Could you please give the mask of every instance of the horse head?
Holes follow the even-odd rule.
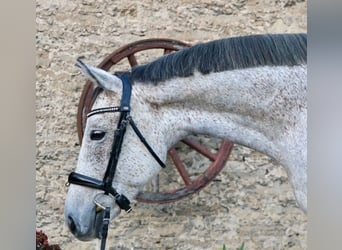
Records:
[[[77,65],[88,79],[99,85],[103,90],[96,99],[92,107],[94,111],[87,119],[76,169],[74,175],[69,177],[70,186],[67,195],[65,205],[65,217],[69,228],[74,235],[81,240],[90,240],[96,237],[101,238],[100,231],[102,227],[103,211],[95,202],[96,196],[104,191],[108,175],[114,152],[118,150],[116,167],[107,191],[112,189],[114,194],[109,191],[110,195],[121,194],[127,201],[134,199],[143,186],[151,180],[158,172],[162,163],[166,159],[167,147],[162,135],[158,128],[158,123],[150,122],[158,119],[148,103],[143,100],[133,89],[131,93],[132,99],[128,104],[130,113],[125,117],[126,121],[122,121],[122,113],[119,106],[114,108],[113,105],[120,105],[124,97],[123,82],[121,78],[105,71],[85,64],[79,60]],[[114,148],[115,140],[119,140],[115,135],[124,122],[132,125],[125,127],[120,148]],[[121,211],[118,200],[110,205],[111,219],[117,216]],[[79,180],[83,178],[88,178],[93,182],[89,184]],[[70,178],[75,179],[75,175],[78,179],[71,183]],[[141,141],[145,139],[145,144]],[[81,183],[81,185],[72,185]]]

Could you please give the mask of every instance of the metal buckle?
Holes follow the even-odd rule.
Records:
[[[111,195],[103,193],[98,193],[94,198],[94,202],[96,205],[104,210],[106,209],[106,207],[112,208],[114,206],[115,202],[115,198]]]

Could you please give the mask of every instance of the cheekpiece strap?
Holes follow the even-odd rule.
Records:
[[[121,80],[123,84],[122,95],[121,100],[120,111],[123,112],[129,112],[130,110],[130,104],[132,87],[130,79],[130,76],[126,74],[116,74]]]

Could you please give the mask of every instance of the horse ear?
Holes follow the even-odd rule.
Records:
[[[116,76],[106,71],[99,68],[94,67],[85,63],[78,58],[77,61],[76,66],[80,68],[82,73],[90,80],[95,83],[99,85],[106,90],[107,90],[120,93],[122,88],[122,83],[120,79]]]

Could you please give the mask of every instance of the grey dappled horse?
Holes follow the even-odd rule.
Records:
[[[114,75],[79,61],[78,65],[86,76],[104,89],[96,99],[86,125],[76,171],[70,178],[70,184],[65,205],[65,217],[68,225],[74,235],[81,240],[89,240],[100,236],[103,214],[94,202],[95,196],[104,192],[106,197],[115,196],[116,201],[107,205],[112,219],[120,213],[122,207],[129,210],[129,200],[134,199],[143,186],[158,174],[166,158],[168,149],[181,139],[192,134],[204,134],[215,137],[223,138],[259,151],[273,158],[284,167],[287,172],[300,208],[307,211],[307,137],[306,133],[307,107],[307,66],[306,55],[307,39],[306,34],[277,34],[275,35],[256,35],[230,38],[199,44],[165,56],[145,65],[138,66],[122,75]],[[114,138],[115,131],[122,127],[126,130],[120,136]],[[147,140],[142,144],[141,137]],[[113,147],[116,155],[112,156]]]

